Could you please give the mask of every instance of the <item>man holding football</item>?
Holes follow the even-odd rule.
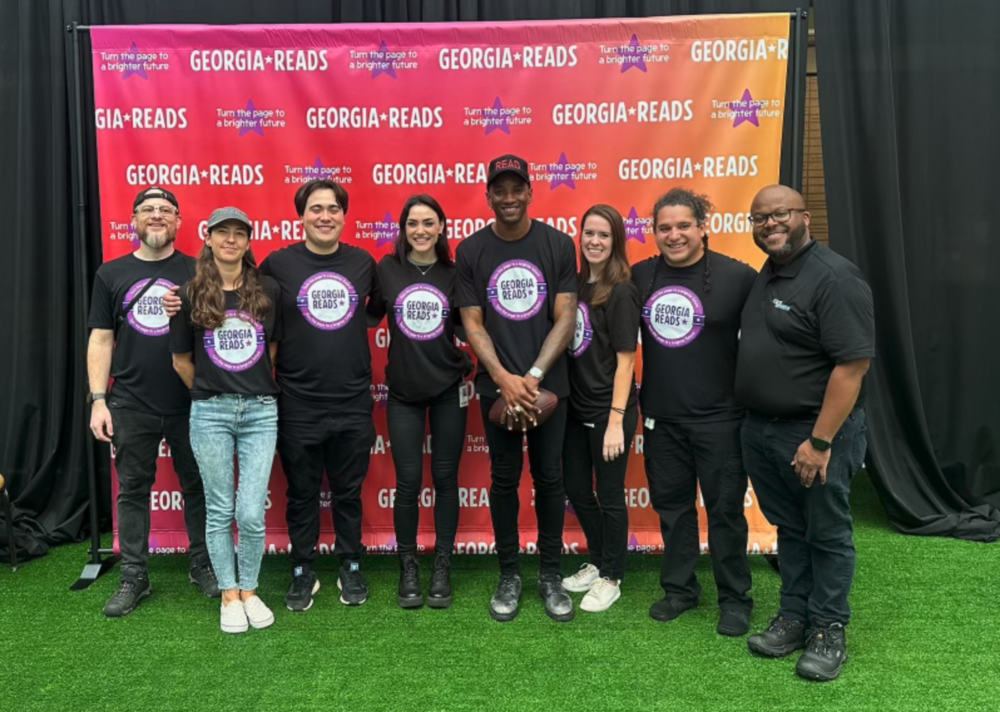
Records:
[[[497,220],[459,243],[457,250],[458,302],[468,341],[478,360],[476,383],[491,461],[490,508],[501,575],[490,604],[490,616],[497,621],[511,621],[518,613],[522,585],[519,567],[518,490],[523,464],[523,440],[526,434],[529,464],[534,486],[540,560],[538,587],[548,617],[560,622],[574,618],[573,603],[562,587],[560,567],[565,501],[561,465],[569,386],[566,348],[575,328],[577,303],[575,246],[568,235],[526,214],[533,197],[526,160],[509,154],[489,162],[486,199]]]

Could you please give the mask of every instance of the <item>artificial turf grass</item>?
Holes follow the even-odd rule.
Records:
[[[904,537],[889,528],[869,482],[861,475],[853,491],[858,559],[848,640],[851,659],[835,683],[810,683],[794,677],[795,655],[779,660],[754,658],[746,650],[745,639],[717,636],[715,596],[708,557],[701,558],[697,572],[704,589],[700,607],[667,624],[650,620],[646,609],[658,596],[659,556],[634,554],[628,558],[622,598],[606,613],[581,613],[568,625],[548,620],[536,592],[537,557],[523,557],[524,591],[520,616],[509,624],[494,623],[486,610],[497,575],[495,557],[453,557],[453,606],[446,610],[401,610],[396,604],[397,558],[371,555],[364,562],[372,597],[362,607],[347,608],[338,602],[335,559],[322,557],[317,568],[322,585],[311,611],[294,615],[282,606],[289,571],[285,557],[265,557],[259,593],[277,615],[272,628],[229,636],[218,631],[218,601],[206,599],[188,582],[186,557],[154,557],[150,565],[154,594],[125,619],[105,620],[100,609],[117,584],[117,569],[82,593],[67,590],[86,559],[86,544],[59,547],[13,574],[0,566],[0,658],[5,668],[0,710],[275,710],[574,709],[811,710],[832,706],[844,710],[986,710],[1000,707],[1000,649],[997,645],[1000,547],[947,539]],[[763,628],[777,604],[778,577],[761,557],[751,557],[756,605],[751,630]],[[431,557],[421,557],[423,587],[429,583]],[[585,558],[565,557],[563,571],[570,574]]]

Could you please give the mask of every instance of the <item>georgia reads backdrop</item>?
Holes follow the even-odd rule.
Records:
[[[304,237],[291,200],[299,184],[324,176],[343,183],[351,197],[342,240],[369,250],[377,260],[392,248],[400,206],[413,192],[431,193],[448,214],[448,238],[456,243],[493,220],[484,198],[487,161],[510,152],[529,161],[535,199],[529,213],[579,239],[581,214],[595,202],[611,203],[625,216],[630,261],[654,254],[650,212],[655,198],[676,184],[709,194],[717,207],[708,224],[713,248],[759,267],[764,257],[752,242],[746,212],[759,188],[778,181],[788,47],[788,14],[547,22],[300,26],[149,26],[91,28],[104,260],[125,255],[138,246],[130,224],[132,199],[141,186],[163,185],[177,194],[184,218],[176,245],[196,255],[209,211],[224,204],[243,208],[255,222],[252,247],[257,259]],[[372,550],[394,551],[392,508],[394,479],[386,427],[384,369],[389,331],[384,326],[370,331],[377,437],[363,494],[365,544]],[[493,537],[488,508],[489,464],[479,408],[473,399],[460,477],[461,515],[456,547],[459,553],[492,551]],[[151,550],[178,553],[187,547],[179,487],[163,443],[152,501]],[[657,517],[650,506],[642,462],[641,428],[630,452],[625,496],[631,509],[629,545],[632,550],[663,550]],[[267,550],[286,551],[285,481],[276,457],[268,497]],[[751,551],[773,551],[776,534],[758,509],[751,489],[746,498]],[[522,480],[521,546],[533,552],[536,532],[528,472]],[[433,547],[429,472],[422,493],[420,547]],[[569,505],[564,542],[570,551],[585,551],[585,539]],[[167,319],[154,307],[135,317],[148,332],[162,331]],[[687,342],[693,321],[662,326],[665,341]],[[347,301],[312,316],[333,324],[354,306]],[[326,553],[334,540],[329,518],[324,518],[319,548]],[[704,511],[699,502],[702,547],[707,545]],[[156,286],[143,298],[155,301],[164,289]]]

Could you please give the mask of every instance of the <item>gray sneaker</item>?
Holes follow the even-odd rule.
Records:
[[[107,617],[123,617],[129,614],[138,604],[140,600],[151,594],[151,587],[147,576],[132,578],[122,578],[118,588],[105,604],[103,613]]]
[[[552,619],[559,622],[567,622],[574,618],[575,612],[572,600],[566,592],[562,585],[562,577],[557,571],[539,574],[538,591],[540,596],[544,602],[546,614]]]
[[[513,620],[517,616],[522,587],[520,574],[502,573],[497,586],[490,602],[490,614],[493,619],[502,622]]]

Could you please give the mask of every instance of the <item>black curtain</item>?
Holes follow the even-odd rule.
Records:
[[[991,541],[1000,537],[1000,376],[996,361],[1000,346],[1000,236],[994,226],[995,188],[993,169],[1000,163],[1000,141],[995,125],[1000,114],[1000,54],[997,50],[1000,4],[992,0],[815,0],[815,13],[820,109],[831,247],[856,263],[868,275],[874,295],[877,325],[877,354],[870,376],[868,468],[893,526],[906,533]]]
[[[6,477],[14,502],[15,541],[20,559],[43,555],[49,545],[83,539],[87,528],[87,463],[93,457],[99,473],[102,530],[111,523],[107,448],[90,446],[85,359],[87,334],[81,292],[89,294],[92,277],[101,260],[100,232],[88,36],[81,34],[84,138],[84,211],[81,219],[70,136],[74,124],[73,47],[66,25],[177,23],[203,24],[476,21],[592,18],[790,11],[809,3],[803,0],[339,0],[1,0],[0,17],[0,214],[8,221],[0,233],[3,259],[0,268],[8,296],[3,332],[7,342],[0,352],[0,472]],[[790,124],[786,121],[782,174],[790,171]],[[0,525],[0,560],[8,557],[5,529]],[[87,241],[80,240],[81,225],[86,228]]]

